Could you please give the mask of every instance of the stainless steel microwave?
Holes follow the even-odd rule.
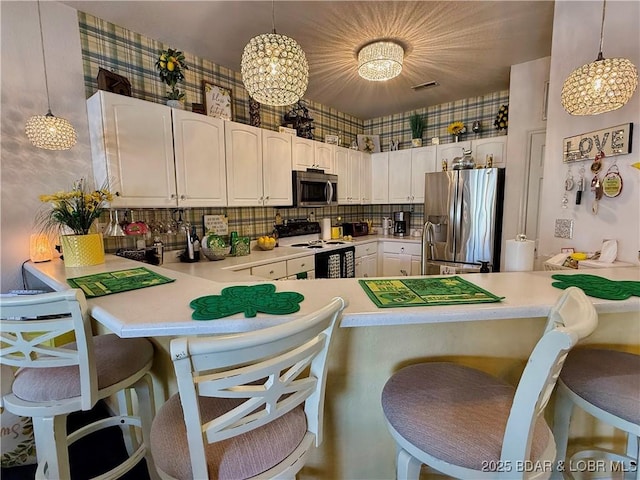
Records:
[[[318,207],[338,205],[337,197],[338,191],[338,176],[321,172],[305,171],[293,171],[293,186],[294,206],[299,207]]]

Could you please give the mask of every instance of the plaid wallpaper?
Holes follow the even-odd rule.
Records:
[[[417,110],[372,119],[364,121],[364,130],[366,134],[380,135],[380,143],[382,151],[388,151],[391,140],[396,140],[400,142],[399,149],[411,148],[411,133],[409,118],[415,113],[421,115],[425,121],[425,129],[423,133],[423,145],[432,145],[432,137],[439,137],[440,144],[445,144],[453,141],[452,136],[447,133],[447,126],[454,121],[461,121],[467,126],[467,133],[461,137],[461,140],[484,138],[503,135],[505,134],[496,130],[493,124],[500,106],[508,104],[510,91],[506,90],[486,95],[428,107]],[[471,130],[474,121],[479,121],[481,126],[480,132],[475,134]]]
[[[87,98],[98,90],[97,77],[100,66],[125,77],[130,81],[133,97],[159,103],[165,103],[168,87],[160,80],[155,65],[160,50],[180,47],[165,44],[113,24],[78,10],[78,15],[86,90]],[[232,110],[233,120],[242,123],[249,124],[249,96],[243,85],[240,73],[218,65],[206,59],[184,52],[188,69],[185,73],[185,79],[177,87],[186,91],[186,109],[191,110],[191,103],[203,103],[202,79],[228,89],[232,89]],[[304,99],[314,121],[314,138],[322,141],[327,134],[340,135],[347,144],[356,139],[356,135],[363,132],[363,122],[359,119],[312,101]],[[283,121],[283,115],[291,108],[261,105],[261,128],[276,130]]]
[[[382,151],[387,151],[391,140],[399,140],[401,149],[410,148],[411,136],[409,118],[414,112],[425,116],[426,128],[423,137],[426,145],[431,145],[431,137],[439,137],[442,144],[454,141],[446,131],[447,125],[453,121],[464,121],[469,131],[465,138],[482,138],[505,134],[494,129],[493,122],[500,106],[508,103],[508,90],[491,94],[364,121],[312,101],[306,101],[315,125],[314,137],[322,142],[326,134],[340,134],[344,145],[349,145],[359,133],[380,134]],[[100,67],[124,76],[130,81],[133,97],[164,104],[167,86],[161,82],[155,68],[155,62],[160,50],[178,46],[164,44],[82,12],[78,13],[87,98],[97,91],[97,76]],[[127,214],[130,220],[134,214],[136,221],[144,221],[151,225],[169,225],[179,218],[196,226],[199,236],[203,234],[202,215],[207,214],[226,214],[229,220],[229,230],[252,238],[271,233],[276,211],[285,219],[304,219],[313,211],[315,218],[329,217],[335,221],[339,215],[343,221],[358,221],[370,218],[375,226],[380,227],[382,216],[390,216],[395,211],[404,210],[412,212],[411,228],[420,228],[423,222],[423,205],[363,205],[309,209],[260,207],[244,208],[146,209],[137,209]],[[249,97],[243,86],[240,73],[185,52],[186,62],[189,68],[179,88],[186,91],[186,108],[191,110],[191,103],[203,103],[202,79],[232,90],[233,121],[249,124]],[[261,127],[276,130],[288,108],[261,105]],[[183,233],[161,231],[158,235],[168,249],[184,249],[186,238]],[[131,237],[106,237],[105,250],[112,253],[122,248],[135,249],[136,239]],[[471,133],[471,124],[477,120],[482,123],[482,131],[478,134]],[[104,225],[110,220],[107,212],[101,220]],[[148,237],[147,244],[151,244],[154,238]],[[126,211],[119,211],[121,220]]]

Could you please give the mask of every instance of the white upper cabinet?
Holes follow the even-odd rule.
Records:
[[[411,174],[411,203],[423,203],[425,190],[425,173],[430,173],[440,170],[437,166],[436,149],[434,145],[425,147],[415,148],[411,150],[412,157]]]
[[[361,172],[362,152],[341,147],[335,147],[335,172],[338,176],[338,200],[339,204],[361,204]]]
[[[437,159],[441,166],[443,161],[446,161],[449,170],[451,168],[454,158],[463,156],[463,149],[471,149],[471,141],[463,141],[441,145],[437,145]]]
[[[370,155],[371,163],[371,204],[389,204],[389,152],[381,152],[379,153],[374,153]]]
[[[87,100],[87,107],[95,183],[99,187],[105,185],[114,195],[111,207],[175,207],[177,203],[172,126],[172,109],[166,106],[108,92],[99,91]]]
[[[315,168],[315,141],[294,136],[292,137],[293,145],[293,169],[304,171],[308,168]]]
[[[323,143],[315,140],[314,144],[315,168],[317,168],[325,171],[325,173],[334,173],[334,164],[335,146],[331,144]]]
[[[226,205],[224,134],[224,121],[191,112],[172,109],[167,106],[107,92],[99,91],[87,100],[87,104],[94,173],[97,185],[106,184],[115,195],[111,207],[198,207]]]
[[[360,164],[360,190],[361,204],[372,204],[372,166],[371,155],[366,153],[362,153]]]
[[[507,135],[494,137],[484,139],[472,140],[472,154],[476,163],[476,165],[485,166],[487,158],[490,154],[493,158],[493,167],[506,167],[506,162]]]
[[[423,147],[389,152],[389,203],[423,203],[424,199],[424,189],[425,173],[436,171],[436,146]]]
[[[226,206],[227,202],[225,157],[224,120],[181,110],[173,109],[173,127],[178,205],[184,207]]]
[[[234,122],[225,122],[225,140],[227,167],[228,206],[285,206],[292,205],[292,178],[291,174],[292,136],[258,128]]]
[[[262,129],[255,127],[235,122],[225,122],[225,145],[227,168],[227,182],[228,206],[257,206],[263,204],[264,195],[263,191],[262,160]]]
[[[288,134],[267,130],[262,130],[262,155],[263,163],[262,167],[263,183],[263,195],[264,193],[263,205],[268,206],[288,206],[293,204],[292,185],[292,136]]]

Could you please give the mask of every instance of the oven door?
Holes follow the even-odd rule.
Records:
[[[355,246],[346,247],[334,250],[317,252],[315,255],[315,278],[355,278]]]
[[[334,206],[338,204],[337,200],[338,176],[314,172],[293,171],[293,183],[294,205],[297,207],[313,207]]]

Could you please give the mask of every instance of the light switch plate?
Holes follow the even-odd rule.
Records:
[[[572,239],[573,231],[573,219],[556,219],[555,224],[555,237],[558,238]]]

